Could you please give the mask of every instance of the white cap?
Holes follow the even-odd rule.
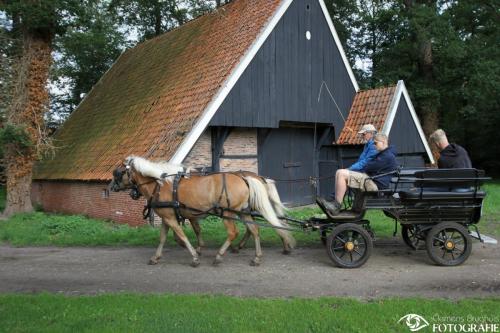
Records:
[[[375,129],[374,125],[370,124],[365,124],[367,125],[364,125],[358,133],[359,134],[364,134],[366,132],[377,132],[376,127]]]

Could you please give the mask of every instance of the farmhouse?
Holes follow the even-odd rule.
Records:
[[[133,224],[141,223],[142,201],[133,201],[124,193],[110,194],[105,190],[114,169],[127,155],[137,155],[156,160],[167,160],[213,171],[249,170],[280,180],[278,187],[283,200],[289,205],[313,203],[313,192],[309,182],[289,182],[312,177],[323,177],[317,189],[323,194],[331,192],[332,180],[328,179],[337,169],[348,165],[363,147],[356,134],[362,124],[370,122],[389,137],[400,153],[400,162],[411,167],[434,161],[403,82],[391,87],[360,91],[323,0],[235,0],[213,12],[200,17],[159,37],[146,41],[123,53],[110,69],[93,88],[54,137],[58,148],[54,157],[44,159],[35,167],[32,197],[48,211],[83,214]]]

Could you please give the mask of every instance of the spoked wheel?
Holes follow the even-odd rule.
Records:
[[[372,239],[368,232],[365,229],[358,225],[350,223],[346,223],[334,228],[331,233],[327,238],[327,252],[331,260],[338,266],[344,268],[356,268],[362,266],[367,261],[371,254],[373,247]]]
[[[471,252],[472,242],[471,238],[466,228],[459,224],[452,222],[443,222],[433,227],[428,233],[426,239],[426,248],[429,256],[436,264],[444,266],[454,266],[459,265],[466,261]]]
[[[416,226],[414,225],[402,225],[401,234],[405,244],[414,250],[418,250],[423,248],[425,241],[425,240],[420,237],[417,233]]]

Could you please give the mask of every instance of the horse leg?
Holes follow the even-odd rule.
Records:
[[[247,225],[245,234],[242,238],[238,245],[238,250],[241,249],[243,249],[245,247],[248,240],[252,234],[252,233],[249,228],[249,225]],[[257,228],[259,227],[255,225]]]
[[[200,226],[198,222],[198,219],[194,218],[192,219],[190,219],[191,225],[195,234],[197,238],[197,242],[198,246],[195,251],[199,254],[197,255],[201,255],[201,248],[205,245],[201,235],[201,230]]]
[[[286,239],[280,236],[283,245],[283,249],[282,253],[285,255],[287,255],[291,254],[292,250],[292,249],[286,240]]]
[[[170,218],[172,219],[166,219],[168,224],[170,228],[172,228],[174,232],[178,237],[179,239],[183,241],[186,247],[191,254],[192,256],[192,261],[191,266],[196,267],[200,264],[199,260],[198,255],[193,247],[184,233],[182,228],[177,222],[175,218]]]
[[[173,236],[176,243],[180,246],[185,248],[186,246],[184,242],[180,239],[178,235],[174,232]]]
[[[227,238],[219,250],[213,263],[215,265],[217,265],[222,262],[222,257],[225,253],[228,247],[231,246],[232,241],[236,238],[237,238],[239,231],[233,220],[227,219],[223,219],[223,222],[226,228],[227,232]],[[236,214],[231,213],[230,215],[228,212],[228,217],[236,217]]]
[[[259,229],[257,225],[248,222],[247,227],[247,232],[252,234],[255,244],[255,257],[250,263],[250,265],[255,266],[259,266],[261,261],[262,253],[261,245],[260,242]],[[242,219],[245,221],[249,222],[253,222],[253,218],[249,215],[242,215]]]
[[[162,222],[160,232],[160,242],[157,248],[155,255],[151,257],[148,263],[148,264],[152,265],[156,265],[157,264],[159,259],[161,258],[164,245],[165,244],[169,228],[169,227],[162,218]]]

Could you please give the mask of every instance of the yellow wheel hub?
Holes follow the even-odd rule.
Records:
[[[450,250],[454,249],[455,246],[453,242],[451,241],[447,241],[445,245],[448,250]]]
[[[346,242],[345,247],[346,250],[349,251],[353,251],[355,246],[354,247],[354,243],[352,242]]]

